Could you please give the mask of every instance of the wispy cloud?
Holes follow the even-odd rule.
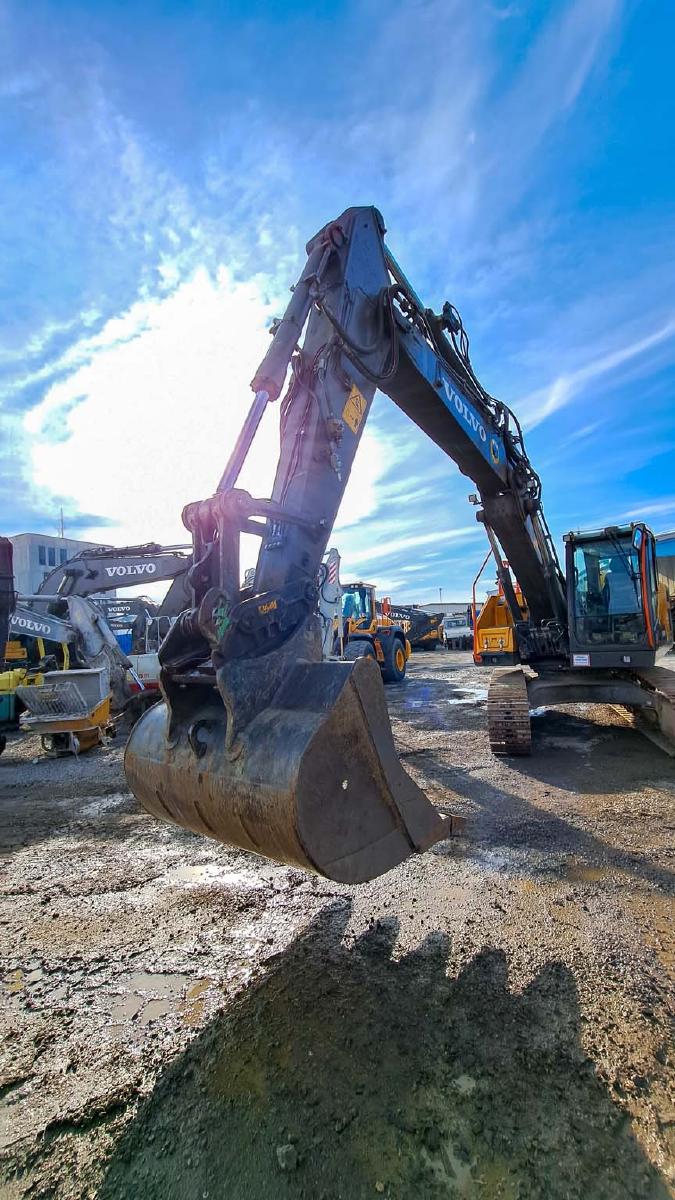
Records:
[[[404,552],[418,551],[422,547],[463,541],[484,536],[476,526],[468,526],[457,529],[440,529],[429,533],[388,540],[381,543],[376,542],[361,550],[355,551],[347,550],[344,557],[349,566],[353,567],[366,563],[375,563],[384,558],[394,558]]]
[[[587,363],[575,371],[560,375],[550,384],[536,391],[518,402],[517,409],[521,422],[526,429],[533,428],[555,412],[571,403],[577,396],[585,393],[588,384],[598,381],[614,372],[626,363],[643,358],[642,370],[646,372],[650,367],[648,352],[664,344],[673,342],[672,350],[675,356],[675,318],[669,318],[654,331],[627,345],[622,346]]]
[[[253,284],[236,284],[223,268],[216,281],[201,271],[169,296],[142,304],[140,312],[130,311],[101,330],[97,352],[84,354],[69,375],[49,387],[42,402],[25,416],[25,427],[30,436],[29,474],[38,486],[70,495],[69,511],[106,511],[115,520],[116,535],[126,540],[174,540],[182,535],[179,515],[184,502],[212,493],[251,399],[249,383],[251,366],[261,358],[267,346],[269,309]],[[265,423],[244,486],[265,488],[270,486],[278,436],[273,413]],[[134,336],[120,336],[133,330]]]
[[[640,501],[635,503],[622,514],[622,518],[630,520],[638,520],[655,516],[675,515],[675,496],[671,496],[657,501]]]

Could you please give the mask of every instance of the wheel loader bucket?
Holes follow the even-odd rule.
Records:
[[[388,871],[416,852],[452,835],[452,820],[440,816],[400,764],[395,750],[379,668],[373,660],[363,658],[355,662],[296,662],[268,703],[232,738],[228,733],[228,712],[217,689],[205,686],[196,705],[194,690],[182,718],[179,689],[166,701],[146,711],[132,731],[125,754],[125,771],[132,790],[149,813],[232,846],[345,883],[364,882]]]

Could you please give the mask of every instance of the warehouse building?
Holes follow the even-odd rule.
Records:
[[[415,606],[430,614],[442,613],[446,617],[457,617],[462,616],[466,617],[471,605],[469,600],[453,602],[443,601],[437,600]]]
[[[81,551],[99,547],[99,543],[37,533],[23,533],[10,537],[13,547],[13,566],[16,591],[23,596],[35,594],[46,577],[56,567],[61,565]]]

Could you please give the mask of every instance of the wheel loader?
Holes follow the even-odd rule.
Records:
[[[130,788],[150,814],[246,850],[350,884],[371,879],[454,832],[459,823],[440,814],[402,767],[395,751],[380,672],[374,660],[360,656],[354,663],[323,661],[316,579],[377,387],[475,481],[479,518],[512,567],[528,602],[528,620],[523,622],[509,589],[520,661],[490,687],[490,734],[495,750],[518,752],[529,737],[529,704],[536,689],[547,695],[655,705],[663,722],[673,718],[672,696],[655,662],[671,636],[657,611],[652,533],[641,523],[629,531],[610,529],[588,535],[599,553],[604,547],[615,561],[617,595],[635,596],[629,621],[618,608],[609,620],[595,620],[593,590],[574,551],[572,574],[565,581],[541,507],[541,482],[528,457],[517,416],[483,389],[471,366],[468,339],[456,309],[447,302],[438,315],[423,305],[385,242],[383,217],[374,207],[356,207],[325,226],[307,245],[307,261],[251,385],[254,398],[214,495],[185,505],[182,521],[192,537],[191,600],[160,647],[162,702],[140,717],[126,745],[125,768]],[[279,404],[280,452],[271,497],[255,498],[236,485],[243,464],[268,406]],[[261,545],[252,577],[243,585],[239,544],[243,534],[257,536]]]
[[[378,611],[375,585],[357,581],[344,586],[342,590],[342,656],[350,662],[364,656],[372,658],[378,663],[384,682],[395,683],[402,682],[405,677],[406,665],[411,653],[411,645],[402,624],[390,615],[389,611]]]

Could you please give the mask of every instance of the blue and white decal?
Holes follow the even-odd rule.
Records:
[[[465,397],[431,348],[411,330],[406,330],[401,339],[419,371],[433,387],[462,430],[479,450],[492,469],[505,481],[507,476],[506,454],[502,436],[485,422],[484,418],[474,404]]]
[[[502,439],[494,433],[488,431],[480,414],[470,401],[462,394],[441,368],[441,377],[438,389],[447,406],[460,421],[468,434],[492,466],[498,469],[505,464],[505,453]]]

